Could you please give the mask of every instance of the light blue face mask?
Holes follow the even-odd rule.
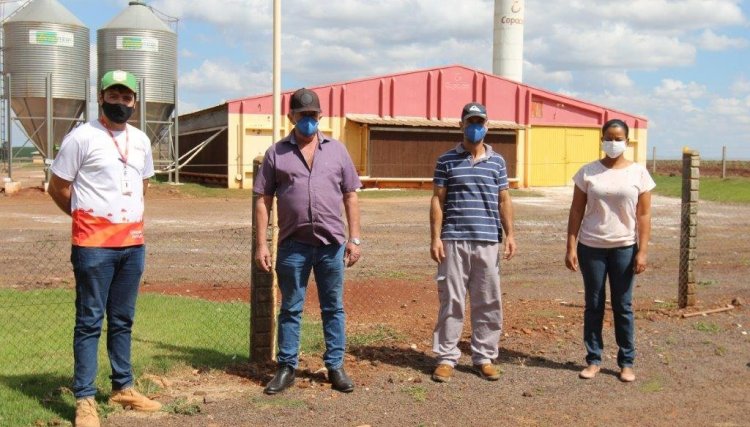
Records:
[[[296,123],[295,127],[302,135],[306,137],[310,137],[317,133],[318,127],[318,121],[314,117],[310,116],[304,116]]]
[[[484,138],[487,132],[487,128],[481,123],[472,123],[465,127],[464,132],[465,137],[469,142],[473,144],[477,144],[481,142]]]

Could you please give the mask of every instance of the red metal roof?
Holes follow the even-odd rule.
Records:
[[[491,120],[515,123],[522,126],[545,125],[581,127],[598,127],[611,118],[622,118],[631,128],[647,128],[646,118],[510,80],[478,70],[459,65],[410,71],[312,87],[320,98],[323,114],[332,117],[344,117],[348,114],[372,115],[384,118],[423,118],[429,120],[457,119],[464,104],[468,102],[480,102],[487,106],[488,115]],[[272,114],[272,94],[266,94],[228,101],[229,113],[262,114]],[[292,90],[282,93],[282,113],[286,115]]]

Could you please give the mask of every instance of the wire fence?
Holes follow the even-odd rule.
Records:
[[[251,231],[249,225],[242,227],[192,231],[148,231],[146,271],[143,276],[133,337],[157,325],[185,321],[182,317],[168,315],[170,309],[183,306],[189,319],[170,346],[199,343],[212,351],[246,357],[249,353],[249,337],[247,329],[249,316]],[[21,367],[37,372],[44,371],[56,366],[72,366],[72,335],[74,319],[75,282],[70,259],[70,239],[64,233],[31,231],[3,239],[3,267],[0,271],[0,309],[3,326],[0,330],[0,340],[11,357],[3,360],[3,368],[11,370]],[[240,326],[227,329],[228,324]],[[180,328],[179,323],[171,326]]]
[[[230,360],[247,360],[249,352],[251,238],[250,217],[250,193],[244,200],[224,205],[222,200],[183,200],[173,208],[168,199],[158,202],[164,209],[146,218],[147,258],[134,330],[134,341],[159,344],[151,357],[157,364],[167,350],[196,355],[189,362],[214,358],[226,364]],[[21,217],[29,223],[58,224],[54,229],[15,229],[1,233],[2,259],[0,266],[0,339],[0,373],[22,367],[25,371],[44,372],[62,367],[67,373],[72,367],[72,335],[74,319],[75,284],[70,263],[69,219],[59,213],[47,197],[35,207],[17,203],[9,210],[0,199],[0,219],[4,225]],[[434,265],[429,257],[428,192],[420,200],[372,199],[363,204],[362,232],[365,243],[364,261],[347,272],[346,280],[359,283],[356,294],[346,301],[349,320],[364,322],[402,322],[400,329],[408,332],[417,322],[430,323],[432,310],[416,311],[413,319],[404,317],[416,304],[425,304],[434,274]],[[565,227],[572,188],[560,188],[551,202],[534,197],[516,198],[516,238],[523,253],[504,267],[503,280],[518,292],[540,295],[538,289],[545,289],[543,298],[553,298],[580,284],[580,277],[566,273],[563,264]],[[750,232],[750,206],[701,201],[698,206],[697,255],[695,278],[697,298],[703,303],[726,299],[726,294],[748,295],[738,284],[745,283],[750,270],[750,244],[746,237]],[[649,301],[661,301],[664,308],[676,307],[680,243],[680,198],[657,198],[653,210],[653,228],[649,272],[638,283],[649,283],[637,291]]]

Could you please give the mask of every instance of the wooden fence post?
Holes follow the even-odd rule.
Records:
[[[700,158],[699,152],[685,148],[683,152],[682,185],[681,228],[680,251],[678,304],[681,309],[690,306],[694,306],[696,302],[695,290],[696,290],[695,266],[697,255],[697,232],[698,222],[697,214],[699,195],[699,180]]]
[[[250,306],[251,311],[250,322],[250,358],[251,362],[263,363],[273,361],[275,356],[276,340],[276,308],[275,275],[273,271],[266,272],[258,268],[254,262],[255,257],[257,236],[255,226],[256,214],[255,210],[256,202],[262,197],[253,192],[252,203],[251,276],[251,283]],[[257,177],[264,157],[260,156],[253,161],[253,177]],[[269,242],[269,248],[275,248],[275,230],[272,224],[267,235]],[[270,217],[274,217],[274,212],[269,212]],[[275,249],[272,258],[275,262]]]

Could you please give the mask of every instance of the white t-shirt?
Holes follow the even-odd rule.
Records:
[[[583,166],[573,178],[575,185],[587,195],[587,202],[578,237],[579,242],[587,246],[598,248],[612,248],[629,246],[635,244],[637,240],[637,228],[636,209],[639,195],[652,190],[656,185],[647,170],[637,162],[621,169],[608,169],[598,160]]]
[[[72,241],[74,245],[92,247],[123,247],[143,244],[143,215],[144,209],[143,180],[154,176],[154,170],[150,140],[143,132],[133,126],[127,125],[126,131],[112,131],[120,151],[108,131],[98,119],[77,127],[66,136],[50,170],[60,178],[72,182],[71,212],[72,220]],[[127,145],[127,165],[123,160]]]

